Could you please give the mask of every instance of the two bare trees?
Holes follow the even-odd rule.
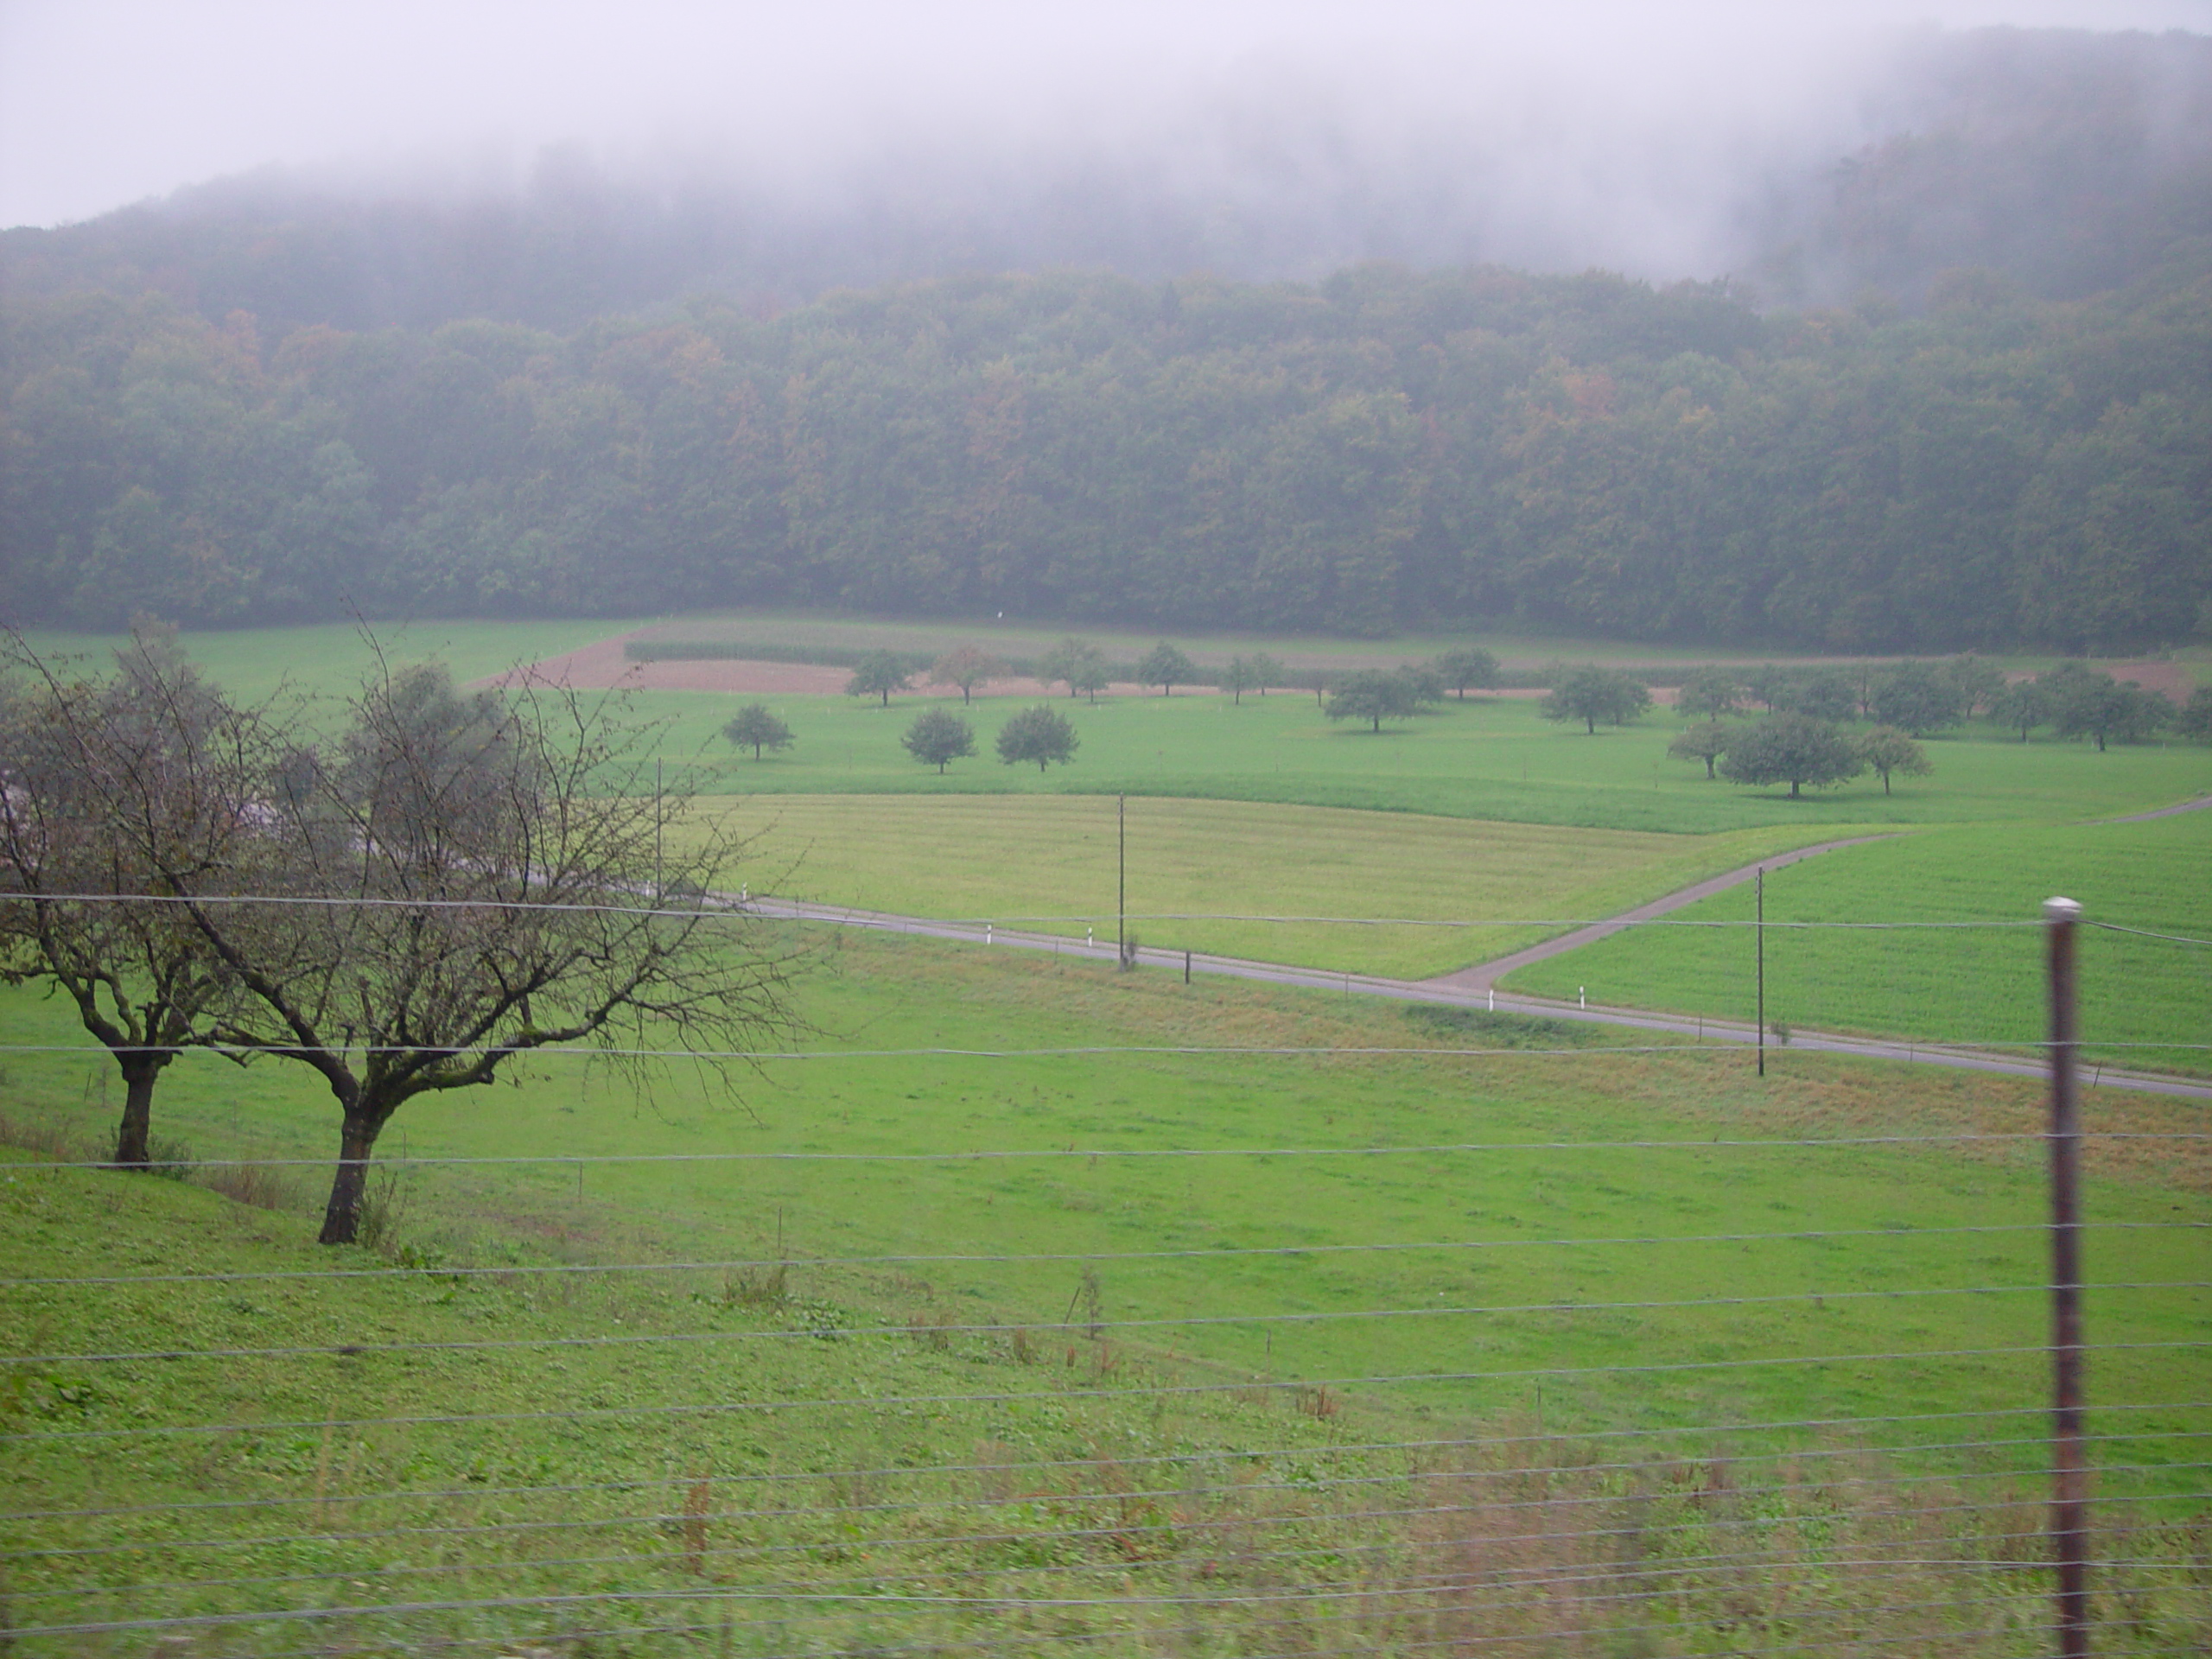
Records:
[[[154,1075],[187,1046],[294,1061],[320,1076],[340,1114],[340,1154],[320,1237],[353,1242],[372,1150],[391,1117],[418,1095],[488,1084],[516,1058],[548,1046],[588,1044],[631,1064],[668,1052],[735,1056],[792,1023],[785,994],[793,957],[772,925],[721,905],[709,887],[743,846],[716,823],[691,822],[652,784],[646,728],[626,723],[617,703],[529,679],[499,692],[459,692],[442,667],[378,665],[340,711],[231,705],[158,641],[140,636],[111,682],[69,681],[17,644],[6,706],[0,855],[10,971],[60,986],[149,1102]],[[118,1161],[143,1157],[143,1101],[135,1142],[127,1110]]]

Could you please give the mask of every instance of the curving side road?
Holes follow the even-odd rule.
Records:
[[[1781,853],[1694,884],[1601,922],[1589,925],[1516,952],[1423,982],[1443,988],[1486,992],[1498,979],[1516,969],[1600,940],[1637,923],[1652,919],[1752,880],[1760,871],[1775,869],[1837,849],[1896,838],[1895,832],[1830,841]]]
[[[1474,988],[1445,981],[1414,982],[1192,953],[1188,961],[1191,971],[1274,984],[1433,1005],[1487,1009],[1643,1031],[1657,1037],[1750,1046],[1758,1038],[1748,1022],[1717,1021],[1628,1008],[1589,1007],[1484,987]],[[813,921],[976,945],[1039,951],[1108,963],[1116,958],[1112,943],[1091,945],[1058,936],[758,897],[743,900],[741,907],[759,915]],[[2033,1078],[2044,1077],[2045,1070],[2031,1052],[2020,1057],[1910,1042],[1793,1031],[1791,1049]],[[2085,1068],[2085,1081],[2096,1085],[2212,1102],[2212,1084],[2092,1065]],[[1186,961],[1182,952],[1154,948],[1139,950],[1139,961],[1144,965],[1180,971]],[[1820,849],[1808,849],[1778,858],[1805,856]]]

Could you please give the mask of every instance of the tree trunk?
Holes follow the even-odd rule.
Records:
[[[1595,721],[1594,715],[1586,716],[1588,734],[1595,735]]]
[[[159,1072],[170,1056],[143,1052],[118,1056],[125,1083],[125,1100],[118,1131],[113,1164],[119,1168],[143,1169],[151,1163],[149,1148],[151,1102]]]
[[[1706,759],[1708,780],[1715,780],[1717,777],[1715,767],[1715,758],[1708,755]]]
[[[1891,777],[1888,771],[1884,770],[1881,774],[1885,788],[1885,798],[1891,794]]]
[[[1799,780],[1792,779],[1791,783],[1791,798],[1795,799],[1799,798],[1801,795]]]
[[[324,1244],[350,1244],[357,1243],[367,1173],[380,1122],[363,1114],[348,1112],[342,1122],[340,1154],[318,1242]]]

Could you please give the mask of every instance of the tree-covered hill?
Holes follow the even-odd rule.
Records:
[[[1723,286],[1365,266],[1311,286],[1071,274],[947,280],[838,292],[771,319],[717,300],[554,331],[480,320],[423,329],[264,328],[243,313],[214,325],[160,296],[88,292],[8,302],[0,356],[0,598],[9,618],[111,624],[139,607],[198,623],[370,613],[575,614],[763,601],[1384,633],[1409,621],[1526,624],[1622,635],[1916,650],[2025,642],[2107,648],[2177,639],[2205,626],[2212,594],[2212,257],[2183,252],[2128,289],[2069,302],[2034,300],[1986,272],[1936,283],[1920,316],[1885,305],[1764,315]]]

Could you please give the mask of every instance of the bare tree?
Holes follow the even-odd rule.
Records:
[[[43,982],[71,1001],[85,1029],[112,1053],[125,1084],[112,1160],[123,1168],[149,1166],[152,1101],[161,1072],[185,1049],[207,1042],[238,988],[187,914],[172,902],[162,868],[188,868],[202,875],[227,867],[250,830],[246,818],[212,788],[225,770],[214,759],[236,748],[261,714],[232,707],[181,658],[170,629],[140,620],[109,679],[92,678],[44,659],[15,635],[0,650],[10,681],[0,693],[0,978],[15,984]],[[157,856],[146,852],[148,837],[162,843]]]
[[[394,670],[382,661],[349,705],[342,736],[321,746],[266,741],[248,768],[260,778],[259,831],[226,881],[207,882],[192,868],[162,869],[209,948],[248,995],[219,1021],[225,1043],[302,1063],[323,1078],[341,1115],[338,1161],[320,1236],[323,1243],[354,1243],[374,1145],[396,1112],[418,1095],[490,1084],[511,1060],[547,1046],[588,1043],[635,1065],[641,1051],[689,1051],[717,1065],[798,1025],[786,994],[797,953],[776,924],[726,906],[709,888],[745,843],[714,822],[680,825],[682,804],[653,789],[646,747],[656,729],[626,721],[620,697],[586,695],[525,676],[503,693],[458,693],[442,666]]]

